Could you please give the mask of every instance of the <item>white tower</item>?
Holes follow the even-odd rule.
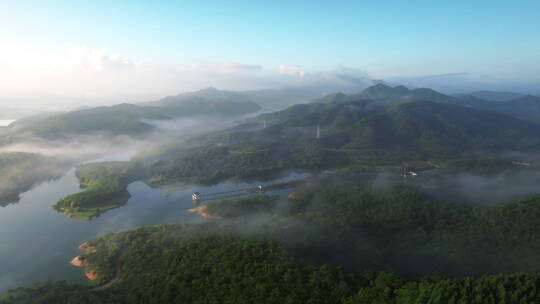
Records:
[[[320,125],[317,125],[317,129],[316,138],[319,139],[320,139]]]

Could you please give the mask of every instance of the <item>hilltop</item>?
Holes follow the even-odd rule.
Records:
[[[185,179],[193,181],[203,181],[220,180],[233,177],[254,177],[290,169],[319,170],[357,164],[377,163],[382,164],[398,164],[404,161],[455,158],[481,153],[494,155],[507,151],[537,151],[540,147],[540,126],[502,114],[474,109],[455,104],[426,101],[409,101],[390,106],[381,106],[376,100],[361,100],[326,104],[320,103],[296,105],[284,111],[261,115],[249,123],[226,130],[193,138],[184,143],[172,154],[167,151],[160,152],[167,157],[154,156],[149,172],[164,179]],[[316,138],[319,127],[320,138]]]
[[[508,92],[502,92],[480,91],[467,94],[461,94],[453,96],[447,95],[428,88],[422,88],[410,89],[404,86],[397,86],[393,87],[385,84],[377,84],[355,94],[349,95],[339,93],[328,95],[313,102],[318,103],[335,103],[362,100],[371,100],[376,101],[378,106],[383,107],[400,104],[405,102],[418,100],[460,105],[485,111],[495,112],[511,116],[516,118],[538,123],[540,122],[540,97],[532,95],[526,95]]]
[[[203,116],[229,117],[240,116],[256,112],[262,109],[258,105],[235,93],[213,89],[208,89],[193,93],[164,98],[159,100],[142,104],[133,104],[125,103],[112,106],[105,106],[43,116],[26,118],[9,125],[11,136],[31,135],[47,139],[52,139],[80,135],[126,135],[138,137],[143,136],[156,129],[147,121],[158,120],[168,120],[176,118]]]

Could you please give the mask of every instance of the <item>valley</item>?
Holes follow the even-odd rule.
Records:
[[[540,0],[504,1],[160,1],[0,0],[0,271],[0,304],[540,304],[540,68]]]
[[[461,291],[461,300],[474,298],[465,285],[504,281],[506,295],[497,299],[509,299],[523,281],[535,285],[539,268],[535,256],[538,204],[540,126],[530,121],[461,104],[461,99],[433,91],[376,85],[354,95],[332,95],[275,112],[242,116],[225,128],[186,132],[173,128],[168,130],[134,131],[133,141],[149,140],[152,145],[140,145],[129,157],[115,160],[112,156],[93,161],[87,156],[64,158],[66,164],[55,176],[69,175],[69,191],[54,192],[35,214],[26,199],[32,192],[22,194],[21,208],[28,208],[29,219],[38,216],[57,228],[74,230],[68,246],[55,243],[63,258],[50,265],[64,270],[54,277],[74,282],[53,281],[7,291],[2,304],[36,297],[58,301],[128,303],[134,298],[145,299],[153,292],[165,288],[158,283],[166,279],[169,292],[162,293],[160,300],[169,302],[181,291],[185,300],[199,297],[208,284],[220,286],[237,275],[247,279],[232,286],[236,298],[266,298],[273,302],[330,299],[335,303],[352,303],[356,301],[381,301],[397,303],[434,296],[422,292],[427,287],[441,293]],[[32,133],[42,141],[68,142],[87,131],[80,130],[61,137]],[[47,175],[19,191],[42,191],[54,188],[55,180],[36,187]],[[100,133],[103,141],[130,133],[102,122],[99,127],[117,129],[119,133]],[[8,137],[9,145],[29,134],[26,127]],[[206,295],[208,301],[231,296],[216,289]],[[143,107],[160,107],[176,102],[172,97]],[[30,272],[20,282],[34,282],[41,277]],[[77,255],[83,270],[67,265]],[[229,97],[231,92],[207,91],[203,93]],[[191,193],[202,193],[202,201],[191,201]],[[522,299],[538,296],[532,290],[521,294]],[[81,254],[77,252],[77,244],[89,244]],[[54,258],[46,253],[36,263]],[[92,282],[84,285],[81,270]],[[55,164],[45,156],[39,156],[48,164]],[[144,115],[134,118],[144,124]],[[287,277],[283,285],[276,277]],[[238,269],[241,258],[246,268]],[[495,296],[488,288],[485,295]],[[217,259],[222,262],[208,268]]]

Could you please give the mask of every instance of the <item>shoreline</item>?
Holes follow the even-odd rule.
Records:
[[[69,262],[72,266],[81,268],[85,268],[84,270],[85,276],[86,276],[88,280],[93,281],[99,279],[99,275],[95,269],[85,269],[88,267],[93,266],[86,259],[81,256],[83,255],[79,255],[75,257]],[[78,246],[78,249],[84,251],[88,253],[95,253],[96,249],[86,242],[84,242]]]
[[[202,217],[208,219],[222,219],[224,218],[218,215],[207,213],[207,206],[205,205],[203,206],[201,206],[186,210],[189,212],[198,214]]]

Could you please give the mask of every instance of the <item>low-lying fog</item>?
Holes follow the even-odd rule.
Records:
[[[3,126],[7,126],[16,120],[12,120],[0,119],[0,127]]]
[[[37,153],[42,155],[62,158],[67,160],[78,161],[86,161],[100,159],[109,154],[115,154],[114,159],[118,159],[127,160],[139,152],[156,146],[161,143],[173,141],[180,138],[219,130],[230,127],[243,120],[248,118],[249,116],[232,119],[200,116],[199,117],[171,119],[167,120],[143,120],[157,129],[151,134],[142,138],[136,138],[125,135],[120,135],[114,136],[99,134],[95,135],[79,135],[67,138],[50,140],[28,135],[18,136],[15,141],[0,147],[0,153],[15,152]]]

